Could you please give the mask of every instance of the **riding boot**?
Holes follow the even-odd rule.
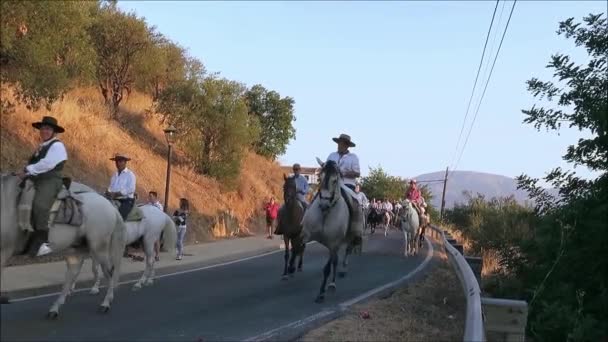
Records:
[[[33,234],[31,239],[30,247],[28,250],[28,255],[32,257],[36,257],[42,246],[42,245],[46,243],[48,239],[48,230],[36,230]]]
[[[355,203],[356,200],[351,197],[349,199],[349,194],[343,189],[341,189],[341,193],[345,201],[346,201],[349,212],[349,222],[348,233],[351,237],[351,245],[356,249],[361,250],[362,246],[362,229],[359,229],[360,221],[359,214],[356,210],[360,210],[358,202]]]

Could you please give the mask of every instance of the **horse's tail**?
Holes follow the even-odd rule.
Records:
[[[167,215],[165,215],[165,223],[163,229],[163,233],[164,247],[167,252],[171,253],[175,252],[177,237],[177,233],[176,229],[175,224],[171,218]]]
[[[111,235],[110,248],[110,260],[112,264],[112,272],[120,272],[120,266],[122,261],[125,244],[126,225],[121,217],[119,212],[115,209],[115,226],[113,231]]]

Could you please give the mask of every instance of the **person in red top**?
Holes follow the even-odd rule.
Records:
[[[407,191],[406,195],[406,199],[410,200],[418,212],[419,217],[421,212],[420,208],[420,204],[422,200],[422,196],[420,191],[417,187],[417,185],[416,180],[412,179],[409,184],[410,185]]]
[[[271,197],[269,202],[265,205],[264,209],[266,214],[266,219],[268,234],[268,239],[272,239],[273,238],[272,233],[277,221],[279,206],[275,201],[274,197]]]

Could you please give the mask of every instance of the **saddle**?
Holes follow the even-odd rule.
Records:
[[[51,207],[49,214],[49,227],[55,224],[61,224],[79,227],[84,223],[81,207],[83,203],[72,195],[88,191],[84,190],[73,192],[70,190],[71,182],[70,178],[66,177],[62,179],[63,181],[63,187],[60,191]],[[23,231],[30,232],[34,232],[31,219],[32,203],[35,192],[31,181],[26,181],[23,186],[19,201],[18,210],[18,225]]]
[[[144,219],[144,215],[139,206],[135,204],[127,216],[125,222],[136,222],[140,221]],[[112,204],[118,209],[120,206],[120,202],[116,200],[112,200]]]

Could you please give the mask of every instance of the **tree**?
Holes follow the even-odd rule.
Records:
[[[252,145],[258,154],[274,159],[278,156],[284,154],[287,146],[290,140],[295,138],[295,129],[292,122],[295,121],[294,110],[294,100],[289,97],[281,97],[280,94],[274,91],[269,91],[260,85],[255,85],[245,93],[245,95],[249,111],[249,115],[257,119],[260,126],[260,135],[258,140],[254,141]]]
[[[159,34],[154,37],[152,42],[146,53],[146,57],[141,59],[135,66],[135,75],[137,75],[137,88],[152,96],[153,101],[157,101],[161,92],[169,85],[184,80],[186,76],[186,69],[187,59],[184,49],[163,36]]]
[[[383,199],[396,200],[404,197],[406,186],[406,181],[398,177],[392,176],[384,171],[380,165],[376,168],[370,168],[370,171],[367,177],[363,177],[361,183],[361,190],[371,199]]]
[[[93,53],[86,30],[90,26],[96,3],[92,2],[30,1],[1,1],[0,6],[2,17],[0,24],[0,77],[3,82],[10,82],[14,84],[17,98],[25,103],[28,107],[36,109],[43,104],[48,107],[68,90],[77,76],[85,76],[91,72]]]
[[[213,77],[207,77],[202,80],[195,78],[170,86],[161,94],[157,108],[160,113],[168,113],[168,120],[183,132],[180,137],[180,141],[199,171],[223,181],[230,186],[238,178],[242,158],[251,141],[256,139],[259,132],[249,124],[247,108],[243,97],[245,89],[243,85],[237,82]]]
[[[584,26],[570,18],[560,24],[557,34],[573,39],[576,45],[584,47],[590,58],[586,65],[576,65],[569,56],[562,54],[553,55],[547,67],[554,70],[554,74],[562,84],[541,81],[535,78],[528,81],[528,90],[536,97],[552,102],[556,100],[560,110],[534,106],[530,109],[521,111],[527,116],[523,122],[534,125],[537,129],[558,130],[566,123],[571,127],[590,130],[592,137],[580,139],[577,144],[568,147],[563,159],[571,163],[585,166],[600,173],[599,177],[593,180],[582,179],[573,172],[566,172],[558,168],[551,171],[544,179],[560,190],[561,199],[554,200],[537,185],[538,180],[524,175],[518,177],[519,187],[528,190],[537,201],[536,212],[541,221],[534,231],[534,238],[521,245],[524,258],[518,270],[518,276],[525,285],[524,293],[530,296],[529,332],[535,339],[548,340],[605,340],[608,336],[608,283],[605,278],[608,267],[608,256],[605,252],[608,239],[607,215],[608,211],[608,107],[608,26],[603,14],[585,16]]]
[[[132,13],[127,14],[120,11],[114,6],[108,5],[101,9],[94,23],[89,30],[92,42],[97,55],[96,66],[96,78],[101,92],[106,102],[110,106],[112,118],[117,118],[119,106],[124,97],[125,91],[130,92],[136,78],[134,71],[134,66],[141,62],[144,53],[151,45],[152,32],[147,26],[144,20],[137,17]]]

